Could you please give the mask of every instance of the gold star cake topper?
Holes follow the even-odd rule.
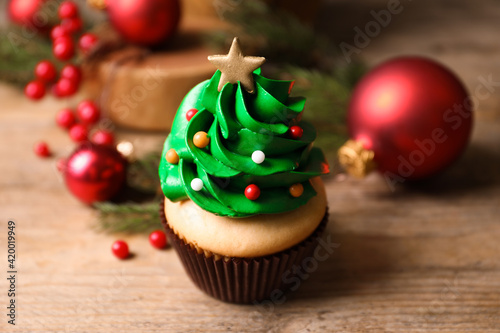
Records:
[[[226,55],[213,55],[208,57],[208,59],[215,67],[221,71],[221,77],[219,82],[218,91],[221,91],[223,87],[226,83],[230,83],[235,84],[239,81],[246,91],[250,93],[254,93],[254,88],[253,71],[260,67],[266,61],[265,57],[244,56],[240,47],[238,38],[236,36],[233,41],[228,54]]]

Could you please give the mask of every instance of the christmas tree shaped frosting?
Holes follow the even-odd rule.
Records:
[[[162,189],[166,197],[172,201],[190,199],[207,211],[223,216],[242,217],[266,213],[279,213],[292,210],[304,204],[316,194],[310,182],[311,178],[328,172],[328,166],[320,149],[311,146],[317,134],[314,127],[300,118],[306,99],[289,97],[294,81],[281,81],[268,79],[261,76],[259,66],[265,61],[262,57],[243,57],[236,37],[228,55],[212,56],[208,58],[218,69],[210,80],[200,83],[187,94],[178,110],[169,135],[165,142],[159,171]]]

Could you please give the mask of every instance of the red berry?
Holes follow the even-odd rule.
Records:
[[[77,16],[78,16],[78,8],[76,4],[70,1],[63,1],[59,7],[58,14],[61,19],[73,18]]]
[[[97,130],[92,136],[92,137],[91,141],[99,145],[113,146],[114,144],[114,137],[113,133],[105,130]]]
[[[53,53],[56,58],[62,61],[66,61],[70,59],[74,56],[74,45],[72,39],[66,36],[62,36],[54,40],[53,47]]]
[[[84,123],[89,124],[93,124],[97,122],[99,120],[100,116],[100,111],[96,104],[91,101],[88,100],[80,102],[77,108],[77,115],[78,119]]]
[[[76,124],[71,127],[69,131],[69,135],[72,140],[76,142],[81,142],[87,140],[88,132],[86,126],[82,124]]]
[[[80,37],[79,42],[79,46],[83,53],[85,54],[92,50],[94,48],[98,41],[98,37],[95,35],[91,33],[85,33]]]
[[[73,81],[78,84],[81,82],[82,74],[80,67],[72,64],[67,64],[62,68],[61,73],[61,77],[69,79]]]
[[[54,80],[55,79],[57,74],[55,66],[49,61],[45,60],[43,60],[38,63],[35,68],[35,74],[37,78],[45,82],[50,82]]]
[[[69,36],[69,33],[60,25],[56,25],[51,31],[50,37],[51,35],[52,40],[55,40],[61,37],[68,36]]]
[[[59,80],[53,88],[53,92],[56,97],[67,97],[73,95],[78,89],[78,84],[72,80],[63,77],[59,79]]]
[[[77,17],[73,18],[69,18],[62,20],[61,25],[67,32],[69,34],[73,34],[79,32],[82,28],[83,23],[81,19]]]
[[[127,243],[121,240],[117,240],[119,241],[115,241],[112,245],[112,251],[115,256],[120,259],[125,259],[129,257],[129,249]]]
[[[75,118],[74,114],[71,109],[67,108],[65,108],[58,112],[56,116],[56,123],[61,127],[68,129],[72,127],[75,123]]]
[[[48,146],[45,142],[39,142],[34,145],[34,150],[35,154],[41,157],[45,158],[50,156],[51,154],[51,153]]]
[[[166,236],[164,232],[160,230],[157,230],[150,233],[149,238],[150,244],[154,247],[160,249],[164,249],[167,244],[167,240]]]
[[[301,127],[297,126],[294,126],[290,127],[290,134],[293,139],[300,139],[302,137],[303,133],[303,129]]]
[[[189,122],[191,120],[194,115],[198,112],[198,110],[194,108],[190,109],[186,112],[186,118]]]
[[[27,84],[24,91],[26,96],[29,98],[34,100],[38,100],[44,97],[45,93],[45,86],[43,82],[34,80],[36,81],[32,81]]]
[[[258,186],[254,184],[249,184],[245,189],[244,193],[246,197],[250,200],[256,200],[260,195],[260,190]]]

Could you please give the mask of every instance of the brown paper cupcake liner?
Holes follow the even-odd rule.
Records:
[[[268,299],[273,291],[278,290],[284,292],[292,286],[284,281],[284,273],[290,271],[287,275],[287,281],[294,281],[291,269],[295,266],[300,266],[305,258],[310,257],[318,244],[318,240],[324,231],[328,221],[328,211],[326,211],[321,223],[309,237],[300,243],[286,250],[267,256],[251,258],[241,258],[220,256],[198,248],[198,249],[179,238],[169,226],[164,213],[164,201],[162,200],[160,206],[160,217],[170,243],[176,251],[187,273],[196,286],[211,296],[226,302],[245,304]]]

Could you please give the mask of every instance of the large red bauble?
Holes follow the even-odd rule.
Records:
[[[177,29],[180,17],[180,5],[179,0],[109,0],[106,2],[109,18],[112,24],[121,35],[127,40],[133,43],[150,46],[160,44],[171,38]]]
[[[50,24],[49,19],[49,15],[46,13],[41,13],[40,10],[46,0],[10,0],[8,7],[8,14],[11,21],[15,23],[23,26],[27,26],[34,29],[39,31],[43,31],[47,29]]]
[[[83,202],[89,204],[94,202],[105,201],[111,198],[121,189],[125,182],[126,170],[126,161],[118,151],[112,147],[101,145],[96,145],[89,142],[85,142],[80,145],[70,156],[66,161],[66,165],[63,169],[65,182],[71,193]]]
[[[364,149],[374,150],[374,158],[379,170],[387,177],[398,180],[407,179],[422,179],[441,171],[454,161],[463,151],[469,140],[472,124],[472,101],[464,87],[455,75],[441,65],[429,59],[417,57],[399,57],[381,64],[368,73],[358,84],[353,92],[348,112],[348,126],[351,138],[362,143]]]

